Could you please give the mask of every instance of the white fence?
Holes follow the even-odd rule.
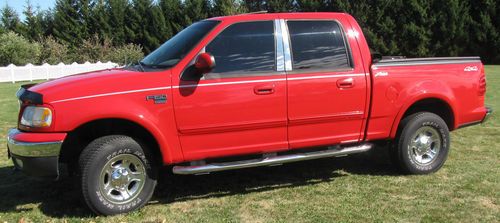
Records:
[[[10,82],[14,83],[17,81],[47,80],[80,73],[113,68],[118,66],[118,64],[111,62],[104,63],[100,62],[94,63],[86,62],[82,64],[74,63],[67,65],[60,63],[56,65],[51,65],[46,63],[42,65],[36,65],[28,64],[24,66],[16,66],[12,64],[6,67],[0,67],[0,82]]]

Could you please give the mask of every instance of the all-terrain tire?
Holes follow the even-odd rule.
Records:
[[[79,184],[84,199],[89,208],[98,215],[112,215],[129,212],[142,207],[151,199],[157,182],[157,170],[151,160],[153,160],[146,148],[137,141],[130,137],[121,135],[111,135],[98,138],[93,141],[84,149],[79,158],[78,166]]]
[[[408,116],[401,121],[397,136],[390,152],[391,158],[397,165],[402,172],[409,174],[427,174],[435,172],[441,168],[447,159],[450,143],[450,138],[448,126],[441,117],[433,113],[427,112],[420,112]]]

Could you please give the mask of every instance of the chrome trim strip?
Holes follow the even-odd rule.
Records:
[[[13,136],[19,133],[19,130],[15,129],[10,129],[7,138],[8,147],[11,154],[24,157],[46,157],[59,156],[61,148],[63,141],[47,142],[40,142],[36,143],[28,142],[22,142],[14,140]]]
[[[274,79],[261,79],[257,80],[241,81],[220,82],[216,83],[212,83],[196,84],[190,84],[177,86],[173,86],[174,89],[181,88],[198,87],[209,86],[228,85],[235,84],[254,83],[270,82],[279,81],[284,81],[287,79],[285,78],[276,78]]]
[[[402,59],[386,60],[382,60],[372,65],[375,67],[399,66],[404,66],[425,65],[429,65],[448,64],[452,64],[475,63],[481,63],[481,61],[479,57],[443,57],[439,58],[418,58]]]
[[[300,80],[317,79],[329,78],[344,77],[352,77],[365,76],[365,73],[357,73],[353,74],[346,74],[334,75],[336,74],[328,75],[315,76],[297,77],[289,77],[288,80]]]
[[[212,86],[227,85],[236,84],[255,83],[272,82],[279,81],[283,81],[287,80],[286,78],[277,78],[273,79],[262,79],[258,80],[240,81],[222,82],[214,83],[194,84],[190,84],[178,86],[173,86],[174,89],[183,88],[197,87]],[[319,79],[326,78],[347,77],[351,77],[364,76],[367,74],[363,73],[357,73],[353,74],[343,74],[335,75],[337,74],[327,75],[316,76],[296,77],[288,77],[288,81],[289,80],[298,80]]]
[[[157,90],[162,90],[169,89],[172,87],[168,86],[167,87],[163,87],[151,88],[134,90],[124,91],[108,93],[99,94],[86,96],[71,98],[59,100],[57,100],[50,103],[56,103],[69,101],[76,100],[93,98],[100,97],[116,95],[124,94],[128,94],[133,93],[150,91]]]
[[[280,20],[274,20],[274,25],[275,31],[274,36],[275,34],[276,54],[276,62],[277,70],[278,72],[282,72],[285,71],[285,63],[284,56],[283,41],[281,25],[279,21]]]
[[[350,147],[345,147],[341,149],[331,149],[313,152],[301,153],[289,155],[281,155],[268,157],[264,156],[260,159],[255,159],[221,163],[214,163],[196,166],[173,166],[173,173],[185,175],[190,174],[203,174],[213,172],[246,168],[262,166],[269,166],[293,162],[309,160],[329,157],[342,156],[357,153],[365,152],[373,148],[373,144],[367,143]]]
[[[293,69],[292,66],[291,49],[290,45],[290,41],[289,32],[286,23],[284,19],[281,19],[279,20],[281,25],[282,36],[284,48],[285,67],[285,71],[290,71]]]

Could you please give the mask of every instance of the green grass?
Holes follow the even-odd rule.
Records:
[[[297,222],[370,222],[374,221],[407,222],[500,222],[500,116],[500,66],[488,66],[486,70],[488,82],[487,103],[497,111],[488,123],[459,130],[452,133],[452,148],[446,163],[438,173],[424,176],[401,176],[393,169],[382,149],[369,154],[340,158],[317,160],[271,168],[260,168],[226,172],[200,176],[176,176],[166,172],[151,203],[141,210],[128,214],[110,217],[95,217],[84,205],[70,180],[56,182],[33,179],[11,171],[12,165],[5,155],[5,132],[10,127],[15,126],[17,106],[14,94],[20,84],[0,84],[0,180],[0,222],[71,222],[75,221],[112,222]]]

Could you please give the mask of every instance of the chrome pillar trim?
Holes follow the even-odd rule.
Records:
[[[286,23],[284,19],[281,19],[279,20],[280,24],[282,33],[283,45],[284,49],[285,69],[287,71],[292,71],[292,61],[291,54],[290,39],[288,29]]]
[[[30,142],[22,142],[14,140],[13,137],[14,135],[19,133],[19,130],[15,129],[10,129],[7,138],[8,147],[11,154],[19,156],[28,157],[46,157],[59,156],[61,148],[63,141],[47,142],[38,142],[34,143]]]
[[[260,159],[255,159],[238,161],[221,163],[214,163],[196,166],[173,166],[173,173],[182,175],[193,174],[201,174],[213,172],[229,170],[263,166],[270,166],[293,162],[309,160],[330,157],[343,156],[351,154],[366,152],[372,148],[374,144],[367,143],[349,147],[345,147],[341,149],[329,149],[320,151],[288,155],[266,156]]]
[[[275,37],[276,53],[276,62],[277,70],[278,72],[282,72],[285,71],[285,64],[284,55],[283,42],[281,25],[279,21],[280,20],[274,20],[274,33]]]

